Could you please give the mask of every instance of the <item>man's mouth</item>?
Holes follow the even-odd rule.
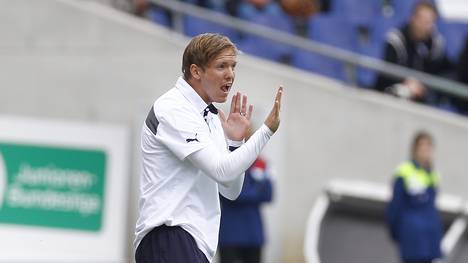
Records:
[[[222,91],[226,93],[227,93],[229,92],[232,85],[232,83],[227,83],[225,84],[221,87],[221,89]]]

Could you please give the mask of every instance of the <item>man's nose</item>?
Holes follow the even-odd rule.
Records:
[[[226,77],[230,79],[233,79],[235,74],[234,71],[235,70],[231,67],[229,67],[227,71]]]

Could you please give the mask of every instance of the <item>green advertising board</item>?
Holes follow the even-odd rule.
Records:
[[[76,148],[23,144],[4,143],[0,141],[0,224],[13,224],[78,230],[95,232],[101,230],[104,207],[106,163],[106,155],[105,151]]]

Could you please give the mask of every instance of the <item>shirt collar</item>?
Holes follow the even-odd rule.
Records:
[[[203,114],[204,109],[208,106],[207,104],[189,84],[182,78],[184,77],[179,77],[175,85],[175,86],[183,95],[196,109],[199,113]]]
[[[414,159],[412,159],[412,162],[417,169],[422,169],[428,173],[431,173],[432,172],[432,168],[430,167],[425,167],[423,166],[418,162]]]

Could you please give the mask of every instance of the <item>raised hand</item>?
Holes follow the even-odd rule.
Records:
[[[281,86],[280,86],[276,94],[275,101],[272,109],[270,113],[267,117],[264,123],[272,132],[276,132],[279,126],[280,122],[280,118],[281,100],[283,91],[283,87]]]
[[[232,97],[230,112],[227,118],[222,110],[219,111],[219,114],[223,129],[228,139],[238,141],[240,141],[244,139],[247,133],[249,127],[253,109],[253,105],[249,105],[248,110],[247,109],[247,97],[238,92]],[[242,97],[242,103],[240,102]]]

